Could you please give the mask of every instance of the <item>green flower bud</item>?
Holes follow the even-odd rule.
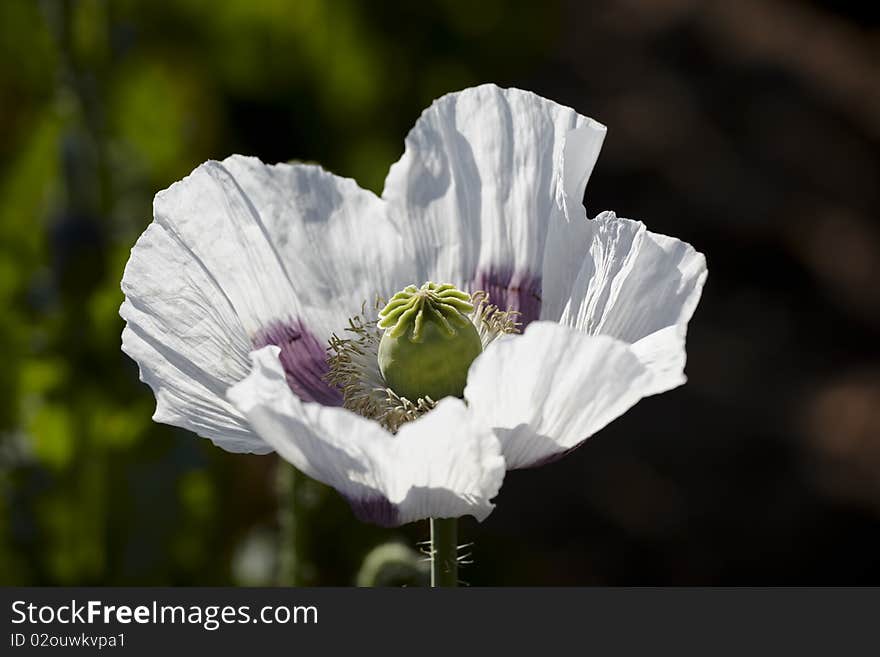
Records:
[[[477,329],[466,315],[474,310],[469,295],[448,284],[441,285],[429,282],[418,288],[412,285],[394,295],[379,315],[378,327],[385,330],[379,345],[378,365],[387,385],[398,395],[411,400],[427,397],[437,401],[446,396],[462,397],[470,364],[483,350]]]

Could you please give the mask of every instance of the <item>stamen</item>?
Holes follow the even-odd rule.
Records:
[[[362,305],[360,314],[351,317],[345,332],[352,337],[331,336],[327,350],[329,371],[324,380],[342,391],[344,407],[363,416],[378,422],[395,434],[402,425],[427,413],[437,405],[429,396],[411,400],[394,392],[384,381],[378,366],[378,348],[384,332],[379,326],[378,311],[386,310],[394,304],[402,306],[407,304],[409,295],[397,293],[388,304],[378,296],[370,308],[366,302]],[[455,297],[455,303],[449,302],[449,295],[443,300],[460,312],[470,306],[471,311],[464,313],[465,319],[474,325],[484,349],[501,334],[519,332],[519,313],[515,311],[503,311],[490,303],[487,292],[477,291],[466,300]],[[410,286],[402,292],[414,293],[419,290],[414,286]]]
[[[497,306],[490,303],[488,292],[482,291],[476,291],[471,296],[471,300],[474,307],[469,317],[476,327],[484,349],[494,340],[501,335],[521,332],[520,312],[513,310],[503,311]]]

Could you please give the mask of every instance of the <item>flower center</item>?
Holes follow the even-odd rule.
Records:
[[[380,346],[389,328],[397,327],[401,332],[397,339],[409,339],[415,330],[418,311],[403,317],[412,307],[399,301],[408,298],[415,305],[420,303],[423,315],[416,336],[421,339],[420,345],[430,344],[437,336],[429,337],[428,332],[448,333],[434,314],[435,307],[457,336],[462,332],[468,333],[467,327],[461,327],[458,315],[443,306],[452,306],[459,314],[471,309],[466,318],[478,333],[480,344],[477,353],[502,335],[519,332],[518,312],[500,309],[491,303],[487,293],[478,290],[468,297],[454,288],[435,285],[432,290],[429,283],[421,302],[411,297],[421,289],[411,285],[391,300],[396,303],[383,318],[386,328],[379,328],[378,312],[391,304],[377,298],[374,306],[369,308],[365,300],[360,314],[353,315],[344,329],[345,338],[333,333],[328,345],[326,382],[343,393],[343,407],[377,421],[394,434],[400,426],[431,411],[442,396],[421,396],[417,390],[407,394],[397,392],[380,371]],[[457,387],[463,388],[467,367],[463,373]],[[430,367],[421,362],[420,369],[430,374]]]
[[[384,329],[378,351],[378,365],[385,382],[398,395],[411,400],[425,398],[436,401],[447,396],[462,397],[470,364],[483,351],[479,333],[467,315],[475,311],[470,296],[451,285],[428,282],[418,288],[412,284],[395,294],[379,314],[378,328]]]

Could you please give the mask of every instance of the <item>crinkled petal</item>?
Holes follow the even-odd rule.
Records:
[[[685,340],[687,325],[699,301],[707,273],[705,257],[690,245],[674,238],[649,232],[642,223],[617,217],[613,212],[605,212],[589,223],[590,233],[584,257],[559,318],[561,323],[592,335],[603,334],[637,346],[635,351],[643,362],[656,371],[683,371],[685,363]]]
[[[316,165],[293,164],[266,165],[256,158],[235,155],[224,160],[223,165],[234,177],[258,215],[276,255],[293,284],[300,317],[307,318],[309,327],[325,341],[331,334],[342,330],[351,316],[359,311],[364,301],[371,305],[378,295],[386,297],[417,280],[418,273],[399,229],[387,216],[385,203],[371,192],[361,189],[354,180],[333,175]]]
[[[140,364],[142,377],[157,393],[157,420],[189,428],[233,451],[268,451],[269,447],[252,433],[246,421],[225,398],[225,389],[247,376],[250,366],[247,355],[252,348],[272,344],[280,348],[289,387],[304,400],[337,406],[341,401],[340,391],[325,382],[327,342],[332,332],[344,329],[347,318],[380,293],[399,287],[414,277],[398,244],[399,234],[385,217],[383,202],[348,179],[338,178],[312,165],[265,165],[255,158],[233,156],[222,162],[205,162],[189,176],[155,196],[154,221],[135,246],[121,284],[127,297],[120,312],[127,323],[123,349]]]
[[[568,220],[585,215],[581,199],[606,132],[604,126],[567,108],[523,90],[505,89],[489,84],[442,96],[424,112],[407,138],[404,155],[390,170],[383,193],[393,217],[400,222],[422,277],[487,291],[493,304],[522,311],[524,324],[540,316],[543,291],[558,286],[556,277],[566,269],[557,265],[547,281],[544,261],[563,258],[572,266],[579,256],[570,250],[560,254],[559,245],[567,245],[570,229]]]
[[[248,335],[252,337],[274,320],[304,317],[285,267],[255,206],[230,171],[221,162],[209,161],[196,168],[190,175],[156,195],[154,202],[154,222],[162,227],[200,262],[227,299]],[[129,280],[130,285],[136,285],[137,281]]]
[[[666,327],[687,323],[696,308],[706,275],[706,259],[690,245],[677,239],[648,231],[643,223],[618,217],[612,212],[604,212],[589,223],[593,229],[588,246],[589,252],[583,260],[560,321],[589,333],[610,335],[626,342],[633,343]]]
[[[122,283],[126,298],[119,312],[128,324],[123,333],[123,350],[140,365],[141,379],[153,389],[157,402],[154,420],[186,428],[230,451],[264,453],[272,450],[251,431],[246,420],[225,398],[226,388],[245,377],[249,369],[248,355],[250,343],[238,317],[225,295],[199,259],[159,224],[152,223],[140,238],[132,251]]]
[[[428,415],[404,426],[395,437],[373,422],[344,409],[303,402],[289,391],[278,355],[278,349],[271,346],[252,352],[253,370],[246,379],[229,390],[228,396],[265,441],[274,447],[280,455],[310,477],[334,487],[348,499],[354,511],[361,519],[385,526],[393,526],[428,517],[456,517],[469,514],[482,521],[494,508],[490,501],[498,492],[506,469],[499,444],[490,431],[477,429],[462,401],[451,398],[443,401]]]
[[[471,366],[465,395],[476,421],[481,425],[491,428],[501,442],[504,457],[510,469],[534,466],[551,460],[578,446],[644,397],[671,389],[685,382],[681,374],[653,371],[640,361],[632,346],[608,336],[587,334],[552,322],[538,321],[531,324],[522,335],[503,337],[492,343]]]

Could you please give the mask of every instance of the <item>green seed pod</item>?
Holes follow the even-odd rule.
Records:
[[[482,351],[481,340],[475,327],[465,314],[474,311],[469,295],[448,284],[439,285],[428,281],[421,288],[411,285],[394,295],[379,315],[378,327],[385,329],[378,351],[378,365],[386,383],[395,393],[412,401],[425,397],[438,401],[445,396],[462,397],[470,364]]]

